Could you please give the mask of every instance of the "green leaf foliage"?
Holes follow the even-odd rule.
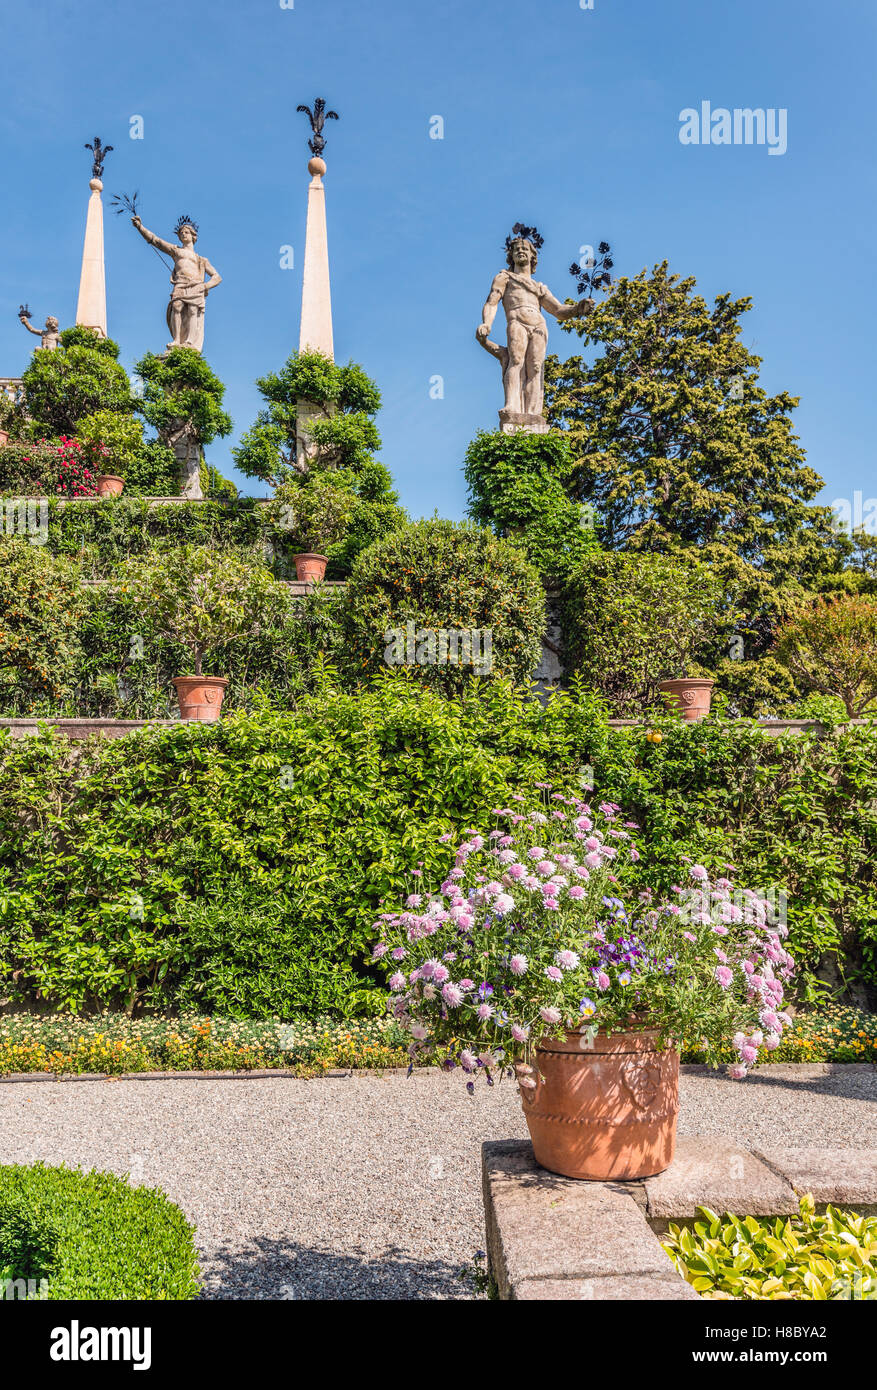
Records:
[[[348,660],[351,673],[361,677],[391,666],[402,667],[415,679],[457,693],[475,676],[506,676],[517,682],[527,682],[539,661],[545,621],[545,594],[538,575],[517,547],[482,528],[435,519],[410,524],[374,544],[359,556],[347,586],[343,609],[349,648]],[[420,642],[402,655],[391,634],[404,629],[412,621],[415,634],[476,630],[481,653],[489,651],[490,665],[482,661],[479,675],[477,661],[442,661],[436,637],[431,651],[429,635],[419,656]]]
[[[131,1185],[113,1174],[37,1164],[0,1166],[0,1267],[8,1250],[13,1258],[13,1278],[46,1278],[48,1300],[183,1300],[196,1297],[200,1285],[193,1226],[160,1189]],[[40,1274],[17,1273],[14,1260],[29,1259]]]
[[[681,1274],[705,1299],[797,1300],[877,1300],[877,1216],[864,1216],[828,1205],[824,1215],[817,1214],[812,1195],[802,1197],[798,1216],[761,1219],[718,1214],[705,1207],[697,1208],[701,1218],[690,1227],[671,1224],[664,1248]]]
[[[547,434],[479,432],[466,453],[465,474],[469,492],[469,514],[479,525],[492,527],[498,535],[517,541],[545,580],[559,579],[596,548],[593,510],[575,502],[570,494],[576,469],[567,435],[556,430]]]
[[[262,1017],[369,1009],[381,997],[368,961],[376,914],[408,890],[410,869],[422,861],[425,883],[441,882],[452,860],[438,838],[489,821],[491,808],[543,780],[580,791],[585,770],[595,798],[613,801],[642,826],[638,883],[668,897],[686,855],[717,873],[734,863],[737,878],[766,893],[788,893],[789,948],[799,965],[806,993],[854,979],[877,987],[877,723],[773,739],[753,722],[713,719],[691,726],[669,714],[629,728],[609,730],[601,702],[581,690],[553,697],[545,708],[501,680],[470,682],[460,697],[450,699],[421,682],[387,675],[356,693],[344,692],[326,671],[322,684],[290,713],[233,714],[216,724],[145,729],[118,740],[72,746],[56,731],[17,741],[0,731],[0,992],[24,1006],[39,997],[55,1007],[199,1007]]]

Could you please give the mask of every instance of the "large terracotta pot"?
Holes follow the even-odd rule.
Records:
[[[535,1087],[519,1087],[536,1160],[542,1167],[568,1177],[595,1180],[643,1178],[660,1172],[669,1166],[674,1156],[678,1107],[679,1052],[672,1050],[658,1050],[656,1032],[645,1029],[629,1033],[597,1034],[590,1046],[585,1032],[569,1032],[564,1039],[541,1039],[530,1067],[517,1064],[518,1077],[536,1082]]]
[[[314,553],[302,553],[294,556],[297,578],[299,582],[311,583],[323,580],[328,561],[326,556]]]
[[[9,439],[9,435],[6,430],[0,429],[0,447],[4,446],[8,443]]]
[[[659,683],[658,690],[668,696],[668,703],[674,703],[680,708],[684,721],[697,722],[706,717],[710,710],[712,689],[715,683],[712,679],[702,678],[665,680]]]
[[[195,720],[205,722],[212,722],[219,719],[225,689],[228,683],[227,679],[208,676],[184,676],[173,678],[172,683],[176,689],[181,718],[185,720]]]
[[[124,486],[124,479],[116,475],[112,475],[98,474],[95,480],[95,485],[98,496],[116,496],[122,494]]]

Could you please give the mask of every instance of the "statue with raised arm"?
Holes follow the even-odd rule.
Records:
[[[35,328],[30,324],[31,313],[28,305],[21,305],[19,311],[19,319],[23,326],[30,332],[41,338],[40,349],[47,350],[54,350],[58,348],[60,340],[59,321],[55,316],[48,316],[43,329]]]
[[[580,316],[594,309],[594,299],[583,299],[573,304],[561,304],[543,283],[536,281],[533,277],[543,239],[536,229],[517,223],[506,241],[507,268],[495,275],[476,335],[478,342],[501,362],[505,397],[504,408],[499,412],[501,428],[546,432],[548,427],[543,415],[544,371],[548,333],[543,309],[561,321]],[[491,341],[489,334],[501,301],[505,312],[507,327],[507,347]]]
[[[171,294],[167,312],[167,324],[172,337],[167,349],[183,345],[202,352],[204,337],[204,321],[206,294],[221,283],[221,277],[206,257],[196,254],[195,245],[198,235],[198,226],[187,216],[180,217],[174,230],[179,242],[175,245],[161,238],[143,226],[140,217],[135,214],[131,219],[134,226],[148,243],[172,258]]]

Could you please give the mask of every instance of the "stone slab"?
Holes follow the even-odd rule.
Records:
[[[800,1196],[810,1193],[817,1203],[859,1208],[877,1206],[877,1148],[867,1149],[790,1148],[759,1151],[757,1156],[783,1177]]]
[[[516,1298],[526,1282],[549,1280],[569,1281],[621,1276],[649,1277],[680,1280],[634,1199],[612,1183],[586,1183],[550,1174],[536,1164],[528,1141],[502,1141],[483,1144],[483,1178],[488,1256],[501,1298]]]
[[[669,1276],[607,1276],[590,1279],[574,1279],[566,1280],[550,1279],[526,1280],[515,1290],[515,1300],[564,1301],[568,1300],[591,1301],[701,1301],[697,1291],[671,1268]]]
[[[676,1219],[696,1216],[698,1206],[706,1206],[722,1215],[726,1210],[735,1214],[756,1216],[794,1214],[798,1209],[798,1201],[791,1184],[754,1154],[735,1144],[706,1136],[678,1138],[675,1160],[665,1172],[644,1180],[648,1217]]]

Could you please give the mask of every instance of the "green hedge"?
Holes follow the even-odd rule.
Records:
[[[10,1270],[6,1278],[46,1278],[48,1300],[183,1300],[195,1297],[200,1287],[193,1228],[180,1210],[161,1190],[129,1186],[125,1180],[110,1174],[36,1164],[32,1166],[0,1166],[0,1269]]]
[[[410,868],[422,860],[426,882],[439,882],[451,859],[438,836],[493,822],[489,811],[517,790],[551,778],[573,788],[593,779],[596,798],[617,801],[642,827],[641,880],[666,893],[685,876],[686,854],[715,870],[733,862],[743,885],[787,891],[791,946],[815,990],[817,976],[877,981],[877,724],[774,740],[753,722],[712,720],[692,726],[664,714],[650,726],[663,741],[648,741],[646,725],[610,731],[600,703],[579,691],[558,695],[545,708],[504,682],[475,682],[455,700],[397,673],[354,695],[326,684],[290,714],[234,715],[214,725],[144,730],[123,739],[74,749],[53,732],[19,742],[0,736],[0,994],[29,1007],[37,995],[54,1007],[186,1008],[254,1018],[380,1008],[380,996],[366,960],[376,913],[408,890]]]

